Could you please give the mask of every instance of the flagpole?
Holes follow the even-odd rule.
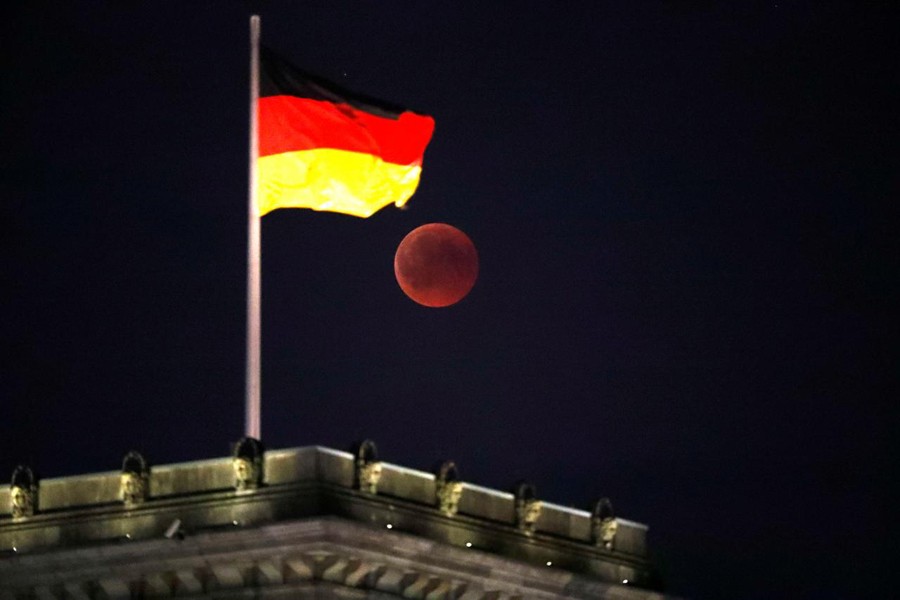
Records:
[[[261,386],[260,382],[261,358],[261,243],[260,218],[258,208],[258,120],[260,20],[258,15],[252,15],[250,20],[250,118],[248,220],[247,320],[246,388],[245,399],[245,436],[261,440],[260,425]]]

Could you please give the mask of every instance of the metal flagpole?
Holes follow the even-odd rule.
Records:
[[[261,440],[260,425],[260,413],[261,328],[261,242],[260,219],[258,207],[258,120],[260,20],[258,15],[252,15],[250,21],[250,131],[248,217],[248,266],[247,289],[247,340],[245,414],[245,436]]]

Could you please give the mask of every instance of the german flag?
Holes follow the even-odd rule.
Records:
[[[263,47],[260,51],[260,84],[258,108],[259,138],[259,216],[279,208],[306,208],[367,217],[388,204],[403,206],[415,191],[419,181],[424,151],[432,136],[434,125],[433,118],[344,90],[329,82],[304,72]]]

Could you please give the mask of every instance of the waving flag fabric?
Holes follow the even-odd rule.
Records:
[[[260,49],[259,127],[259,214],[263,215],[278,208],[305,208],[367,217],[388,204],[403,206],[416,190],[419,181],[425,149],[431,138],[434,127],[434,119],[392,105],[343,90],[331,83],[303,72],[265,48]]]

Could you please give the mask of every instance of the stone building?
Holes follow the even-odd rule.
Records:
[[[121,470],[38,481],[27,467],[17,468],[10,485],[0,487],[0,600],[136,599],[164,597],[361,599],[366,598],[477,599],[526,598],[548,599],[575,598],[660,599],[668,597],[655,590],[646,545],[646,526],[614,516],[609,500],[599,500],[590,513],[540,501],[533,486],[522,482],[511,492],[492,490],[461,480],[456,466],[448,460],[431,474],[380,461],[374,444],[367,440],[348,452],[316,447],[264,451],[260,443],[246,437],[235,445],[231,457],[150,467],[139,453],[127,453]]]

